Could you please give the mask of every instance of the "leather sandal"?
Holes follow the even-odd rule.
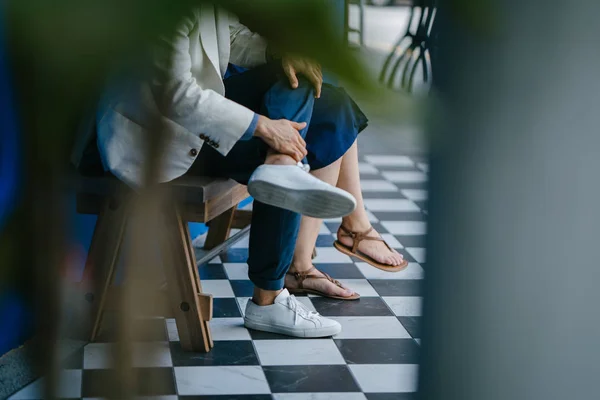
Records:
[[[394,251],[382,237],[372,237],[367,235],[373,231],[373,227],[364,232],[354,232],[341,225],[340,228],[342,232],[339,236],[351,237],[353,240],[353,246],[347,246],[343,244],[337,239],[334,243],[334,247],[339,251],[347,255],[355,257],[365,262],[378,269],[390,272],[398,272],[406,269],[409,261],[405,260],[399,265],[395,266],[393,265],[380,263],[371,257],[358,250],[358,246],[362,240],[379,241],[384,243],[387,248],[391,251]]]
[[[313,289],[309,289],[304,287],[304,281],[307,279],[325,279],[333,283],[337,286],[341,288],[346,289],[340,282],[332,278],[328,274],[321,272],[324,276],[322,276],[311,274],[312,271],[317,269],[314,267],[306,272],[288,272],[287,275],[293,276],[298,283],[298,288],[293,289],[287,288],[290,293],[299,295],[304,294],[313,294],[329,298],[343,300],[356,300],[360,298],[360,295],[358,293],[354,293],[354,295],[347,297],[332,295]]]

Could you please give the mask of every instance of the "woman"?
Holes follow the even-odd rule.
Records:
[[[248,93],[248,81],[264,89],[252,88],[253,93],[264,91],[266,95],[260,99],[262,109],[267,111],[272,118],[278,116],[273,114],[290,102],[304,101],[312,110],[310,121],[296,121],[309,123],[306,131],[302,132],[305,137],[307,153],[306,160],[314,176],[353,195],[357,203],[355,211],[343,218],[337,233],[337,239],[333,247],[345,254],[356,257],[376,268],[395,273],[406,268],[408,264],[398,252],[390,247],[371,226],[365,209],[361,191],[358,161],[357,136],[367,125],[367,118],[343,89],[324,82],[321,87],[314,88],[314,79],[297,79],[287,71],[273,72],[273,66],[264,66],[248,70],[230,65],[225,81],[227,95],[244,105],[252,106],[251,101],[245,99],[244,93]],[[360,298],[358,294],[314,267],[312,257],[322,220],[303,216],[301,222],[291,267],[286,275],[285,286],[291,293],[300,294],[309,293],[337,299],[354,300]],[[236,82],[244,80],[243,85]],[[245,89],[240,93],[240,86]]]

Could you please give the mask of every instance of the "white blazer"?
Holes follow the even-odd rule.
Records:
[[[166,182],[186,174],[205,143],[226,155],[247,130],[254,116],[252,111],[224,97],[223,77],[229,62],[245,67],[252,67],[266,62],[266,41],[240,24],[237,18],[211,5],[202,5],[183,20],[170,38],[161,38],[153,56],[153,80],[133,84],[126,90],[117,87],[117,92],[107,93],[101,102],[96,119],[97,142],[104,167],[125,183],[135,188],[141,186],[147,147],[150,121],[157,117],[163,121],[165,140],[159,182]]]

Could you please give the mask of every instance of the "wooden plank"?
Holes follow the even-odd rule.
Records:
[[[226,211],[235,206],[245,199],[249,197],[247,187],[242,185],[236,185],[233,189],[214,199],[205,203],[205,221],[209,222]]]
[[[173,204],[166,208],[164,213],[165,227],[164,234],[166,235],[165,240],[168,245],[162,250],[165,257],[165,272],[167,279],[167,289],[178,329],[182,348],[187,351],[193,351],[208,352],[211,348],[210,344],[208,326],[204,319],[198,294],[198,281],[190,265],[193,264],[188,246],[188,238],[186,234],[187,223],[183,222],[181,215]]]
[[[119,202],[114,199],[105,199],[103,208],[97,220],[80,287],[83,289],[84,299],[89,309],[88,314],[91,319],[86,329],[86,335],[89,340],[94,341],[97,335],[102,319],[107,292],[114,276],[116,265],[119,259],[121,247],[126,225],[127,215],[127,205],[123,202]]]
[[[234,215],[231,228],[234,229],[241,229],[251,224],[252,212],[251,210],[245,210],[237,209]]]
[[[204,247],[204,249],[209,250],[215,247],[224,242],[228,238],[231,231],[232,222],[236,211],[236,205],[220,215],[210,222],[209,228],[207,236]]]
[[[212,335],[208,321],[212,319],[213,308],[212,307],[213,302],[212,299],[212,295],[203,293],[197,264],[194,250],[188,224],[184,221],[183,221],[186,250],[188,253],[188,260],[190,260],[188,267],[192,271],[195,281],[196,288],[198,295],[199,305],[202,312],[201,316],[208,342],[210,348],[214,348],[214,343],[212,337]]]

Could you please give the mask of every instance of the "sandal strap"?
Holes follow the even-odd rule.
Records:
[[[307,279],[326,279],[341,288],[343,288],[342,284],[338,281],[334,279],[324,272],[320,271],[324,276],[315,275],[310,272],[317,270],[314,266],[311,269],[305,272],[288,272],[286,274],[294,277],[298,283],[298,289],[304,289],[303,283]]]
[[[392,250],[391,248],[383,238],[379,237],[372,237],[367,235],[375,229],[371,227],[367,230],[363,232],[355,232],[350,230],[343,225],[341,225],[340,228],[342,232],[341,236],[351,237],[353,240],[352,253],[356,253],[360,242],[364,240],[379,241],[383,242],[390,251]]]

